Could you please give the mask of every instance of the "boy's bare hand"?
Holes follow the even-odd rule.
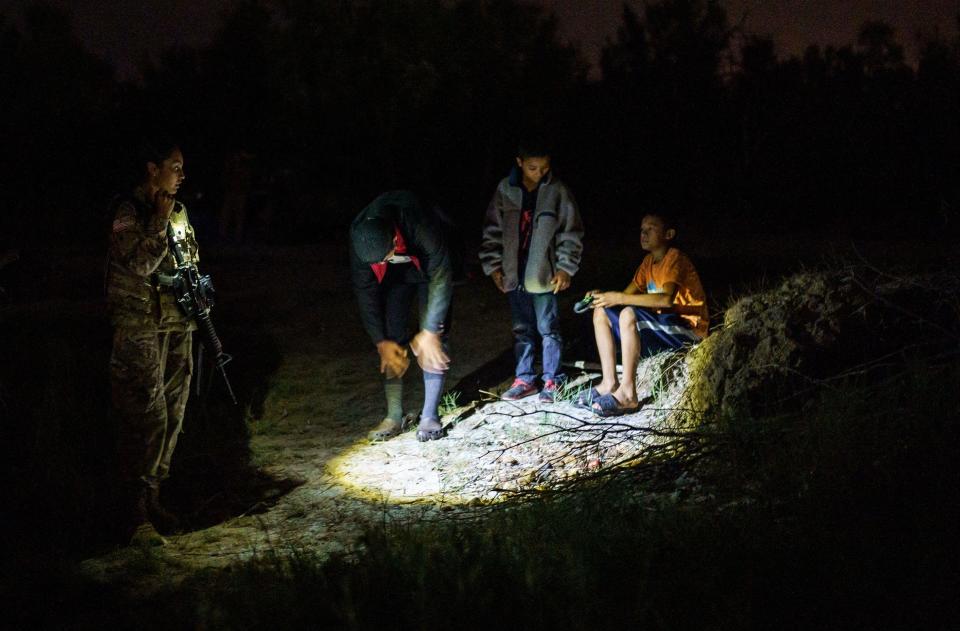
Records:
[[[497,288],[503,293],[507,293],[507,292],[504,286],[504,275],[502,271],[498,269],[491,273],[491,277]]]
[[[377,344],[377,349],[380,356],[380,372],[386,375],[387,378],[398,378],[403,376],[409,366],[410,360],[409,361],[407,350],[395,342],[390,340],[383,340]]]
[[[175,206],[175,198],[159,188],[154,195],[153,201],[155,214],[162,220],[170,219],[169,218]]]
[[[591,294],[595,297],[591,305],[594,308],[604,308],[617,306],[623,304],[623,296],[622,292],[606,292],[592,291]]]
[[[550,283],[554,286],[553,293],[556,294],[568,288],[571,283],[571,276],[566,272],[562,270],[558,270],[551,279]]]
[[[435,333],[425,330],[421,330],[410,343],[411,348],[422,370],[433,373],[444,373],[449,367],[450,359],[443,350],[439,335]]]

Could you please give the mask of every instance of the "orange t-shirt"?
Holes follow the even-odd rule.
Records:
[[[677,249],[670,247],[660,262],[654,262],[652,254],[647,254],[637,269],[631,282],[641,293],[663,293],[665,284],[674,283],[679,287],[674,300],[675,310],[688,322],[695,333],[702,338],[706,336],[709,323],[706,296],[697,272],[689,258]]]

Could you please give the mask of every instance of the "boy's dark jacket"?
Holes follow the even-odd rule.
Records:
[[[451,259],[441,222],[433,212],[423,208],[417,196],[409,191],[391,191],[381,195],[360,212],[351,225],[351,234],[353,226],[371,217],[382,217],[397,227],[404,239],[408,255],[418,257],[419,269],[411,263],[402,264],[405,283],[428,283],[427,305],[420,317],[422,327],[434,333],[440,332],[451,302],[453,287]],[[353,287],[359,304],[362,323],[373,342],[377,343],[385,339],[383,294],[382,286],[370,264],[363,262],[356,253],[351,239],[350,256]]]

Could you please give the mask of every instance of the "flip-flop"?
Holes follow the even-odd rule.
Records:
[[[439,419],[425,418],[421,418],[416,435],[419,442],[426,442],[432,440],[437,440],[444,437],[446,432]]]
[[[595,387],[591,387],[588,392],[580,392],[574,402],[574,405],[583,409],[592,410],[592,403],[598,400],[602,396]]]
[[[574,305],[573,309],[575,313],[580,314],[584,313],[591,309],[594,298],[593,294],[588,294]]]
[[[601,417],[605,418],[618,416],[635,413],[639,410],[639,406],[627,407],[620,407],[620,403],[611,392],[601,396],[594,400],[592,409],[595,414]]]
[[[380,442],[388,440],[399,434],[402,427],[402,422],[386,417],[381,422],[375,429],[369,432],[367,436],[369,441],[376,442]]]

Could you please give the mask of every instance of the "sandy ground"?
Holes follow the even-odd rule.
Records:
[[[147,550],[125,548],[83,562],[84,572],[101,579],[125,582],[137,574],[140,587],[150,575],[160,582],[175,581],[203,567],[221,566],[263,553],[308,550],[322,555],[353,550],[365,525],[376,519],[419,519],[446,503],[440,495],[426,498],[389,498],[389,484],[382,493],[373,483],[339,479],[346,471],[334,472],[329,466],[331,460],[367,445],[366,432],[379,422],[385,411],[376,351],[357,320],[357,309],[343,263],[328,248],[306,247],[254,251],[234,249],[206,254],[218,286],[221,310],[231,309],[230,317],[245,317],[264,327],[277,341],[282,360],[278,370],[270,376],[263,414],[248,418],[254,464],[278,479],[301,479],[303,483],[264,510],[262,506],[213,527],[168,538],[167,546]],[[447,383],[452,385],[511,346],[507,301],[483,278],[476,278],[455,290],[451,344],[453,361]],[[405,408],[415,412],[423,401],[419,370],[414,366],[406,375]],[[434,444],[420,445],[409,432],[376,449],[392,449],[393,442],[434,453],[448,450]]]
[[[82,567],[90,577],[130,584],[136,591],[176,581],[202,568],[217,567],[262,554],[306,550],[322,555],[354,551],[365,525],[381,520],[427,520],[498,496],[498,489],[545,481],[555,474],[542,468],[549,462],[552,470],[571,453],[562,439],[545,448],[542,441],[522,453],[503,450],[559,428],[589,428],[590,415],[564,403],[544,409],[527,402],[519,406],[478,408],[475,415],[463,418],[443,441],[420,445],[409,432],[383,445],[367,445],[365,435],[385,413],[376,352],[359,324],[344,262],[345,248],[341,245],[291,248],[234,248],[206,251],[207,270],[218,282],[220,317],[256,325],[273,337],[282,363],[269,377],[263,411],[248,415],[254,464],[275,477],[302,480],[298,487],[221,524],[170,538],[167,546],[149,549],[125,548],[83,562]],[[506,299],[471,265],[472,280],[456,288],[451,343],[453,362],[447,383],[449,387],[491,361],[512,345]],[[780,273],[812,254],[808,243],[754,242],[751,257],[732,257],[730,243],[697,243],[703,280],[715,303],[723,305],[732,288],[745,279]],[[640,254],[628,243],[613,260],[624,259],[612,272],[590,257],[560,304],[566,328],[583,334],[585,328],[569,308],[588,288],[623,286]],[[633,448],[619,445],[615,451],[578,452],[562,464],[572,472],[605,464]],[[408,372],[405,408],[418,410],[422,395],[417,368]],[[508,370],[484,386],[494,388],[512,377]],[[633,419],[641,427],[657,421],[654,415]]]

